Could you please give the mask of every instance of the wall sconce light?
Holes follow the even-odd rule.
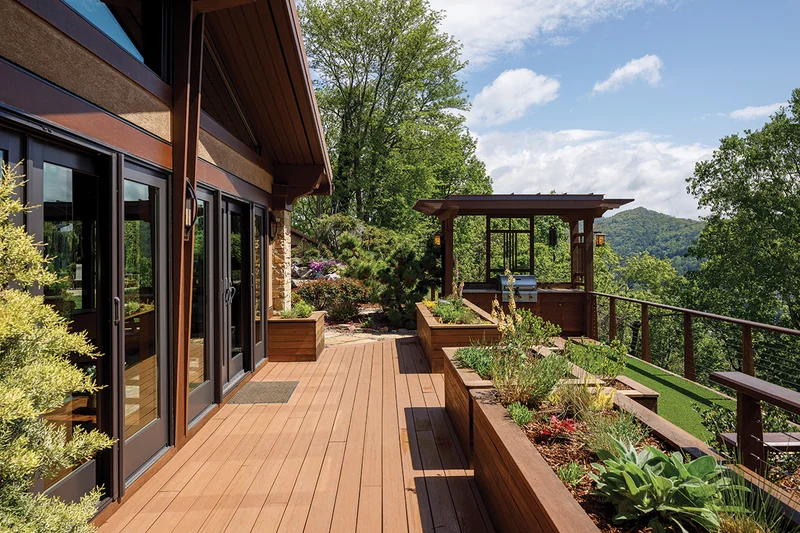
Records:
[[[433,243],[436,248],[441,247],[442,243],[442,238],[441,233],[438,232],[434,234],[433,239]]]
[[[269,213],[269,222],[268,231],[270,242],[274,241],[277,235],[278,231],[278,223],[277,219],[271,210]]]
[[[604,233],[596,232],[595,233],[595,245],[596,247],[600,247],[605,246],[606,239],[606,235]]]
[[[198,203],[196,192],[194,187],[187,177],[186,184],[186,192],[184,212],[184,236],[185,240],[189,240],[192,229],[196,222],[198,213],[197,206],[197,201]]]
[[[551,247],[555,247],[557,246],[558,236],[557,228],[555,226],[551,226],[549,230],[548,239],[548,245]]]

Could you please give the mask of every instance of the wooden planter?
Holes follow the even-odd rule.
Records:
[[[492,342],[499,339],[499,333],[496,322],[492,319],[490,314],[479,308],[467,300],[464,300],[465,304],[471,308],[476,314],[489,323],[481,324],[442,324],[423,303],[417,303],[417,333],[433,373],[442,373],[444,369],[444,354],[442,350],[445,347],[463,347],[482,342]]]
[[[268,320],[268,356],[270,361],[279,362],[316,361],[324,348],[324,311],[315,311],[307,318],[283,318],[276,316]]]
[[[470,394],[471,390],[492,388],[492,382],[481,378],[474,370],[467,368],[461,368],[454,358],[457,348],[444,348],[445,409],[452,424],[458,440],[464,454],[471,462],[473,453],[473,400]]]
[[[498,531],[519,532],[535,531],[568,533],[575,532],[581,533],[598,532],[597,528],[528,438],[510,418],[505,408],[497,401],[495,389],[474,389],[469,392],[472,399],[473,427],[473,465],[475,478],[491,518]],[[614,394],[615,407],[632,414],[667,445],[693,456],[710,455],[721,460],[712,448],[699,439],[664,419],[626,395]]]
[[[474,408],[474,476],[491,519],[497,531],[509,532],[580,533],[598,533],[598,529],[520,428],[510,419],[505,408],[495,400],[495,391],[491,389],[471,390]]]

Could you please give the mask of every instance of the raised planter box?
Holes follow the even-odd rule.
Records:
[[[315,311],[307,318],[289,318],[273,317],[268,320],[268,355],[270,361],[279,362],[316,361],[324,348],[324,311]]]
[[[471,463],[473,452],[473,401],[469,391],[473,390],[493,388],[492,382],[481,378],[474,370],[460,367],[454,358],[457,348],[444,348],[445,409],[452,424],[458,441],[465,456]]]
[[[598,532],[597,527],[562,483],[535,447],[510,418],[505,408],[497,401],[495,389],[471,389],[473,421],[473,465],[476,481],[495,527],[500,531],[519,532],[536,531],[570,533]],[[646,408],[627,395],[614,394],[615,407],[632,414],[651,429],[652,433],[669,446],[694,456],[709,455],[722,459],[707,444]]]
[[[492,342],[499,339],[499,333],[496,322],[492,319],[490,314],[484,311],[467,300],[463,301],[479,316],[489,323],[479,324],[442,324],[423,303],[417,303],[417,333],[433,373],[444,373],[444,354],[442,349],[446,347],[463,347],[472,345],[473,343]]]
[[[495,400],[495,391],[491,389],[471,390],[474,408],[474,476],[491,519],[497,531],[512,533],[516,532],[573,533],[598,533],[598,529],[526,436],[509,417],[505,408]]]

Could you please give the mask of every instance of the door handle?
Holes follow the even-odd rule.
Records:
[[[113,297],[112,301],[113,303],[113,322],[114,326],[119,325],[121,320],[121,301],[119,297]]]

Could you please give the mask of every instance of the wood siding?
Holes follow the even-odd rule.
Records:
[[[324,330],[325,324],[324,320],[325,312],[317,311],[307,318],[286,319],[278,317],[268,319],[268,348],[269,360],[273,362],[285,362],[316,361],[324,348]]]
[[[492,323],[482,324],[441,324],[424,304],[417,302],[417,331],[425,354],[434,373],[444,373],[444,353],[442,349],[446,347],[460,347],[469,346],[474,343],[495,341],[500,338],[497,326],[486,312],[465,299],[465,301],[480,317]]]

